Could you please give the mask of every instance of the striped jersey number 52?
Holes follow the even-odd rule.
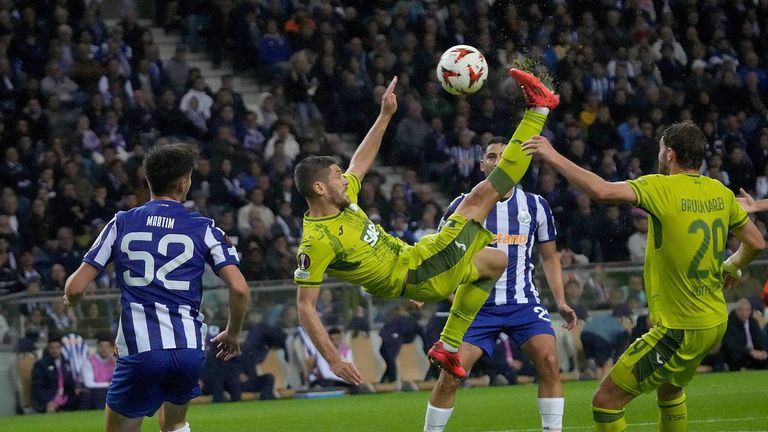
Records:
[[[164,256],[168,255],[168,246],[173,243],[180,244],[184,247],[183,252],[155,271],[155,260],[149,252],[138,250],[130,250],[131,242],[151,242],[153,237],[151,232],[133,232],[124,236],[121,242],[120,248],[123,253],[127,254],[130,260],[143,261],[144,265],[143,275],[136,277],[131,275],[129,270],[124,271],[123,276],[126,285],[140,287],[149,285],[155,278],[162,283],[164,287],[170,290],[189,290],[191,284],[187,281],[171,280],[167,279],[168,274],[191,259],[194,253],[194,243],[189,236],[182,234],[165,234],[157,244],[157,252]]]

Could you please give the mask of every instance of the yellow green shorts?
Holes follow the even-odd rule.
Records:
[[[403,296],[419,301],[432,302],[447,298],[461,284],[479,279],[479,273],[472,260],[474,255],[489,244],[494,236],[481,224],[454,213],[448,219],[442,229],[437,233],[425,236],[409,250],[408,271]]]
[[[615,384],[635,396],[653,391],[666,382],[683,388],[690,382],[700,363],[716,344],[720,342],[725,332],[727,323],[707,329],[688,330],[672,329],[656,326],[630,345],[611,370],[610,375]]]

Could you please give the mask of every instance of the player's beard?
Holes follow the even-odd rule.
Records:
[[[334,203],[339,209],[339,210],[343,210],[351,204],[349,197],[345,193],[344,189],[341,189],[337,192],[335,192],[333,197]]]
[[[669,169],[666,158],[666,154],[665,153],[665,157],[659,159],[659,170],[658,168],[659,174],[665,175],[669,175]]]

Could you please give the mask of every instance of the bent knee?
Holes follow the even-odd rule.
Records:
[[[539,373],[543,379],[547,378],[554,379],[558,378],[559,374],[559,364],[557,356],[553,353],[548,353],[542,356],[537,367]]]

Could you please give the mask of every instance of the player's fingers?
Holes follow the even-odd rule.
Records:
[[[398,79],[398,78],[399,77],[395,76],[390,83],[385,92],[384,95],[388,95],[394,92]]]

